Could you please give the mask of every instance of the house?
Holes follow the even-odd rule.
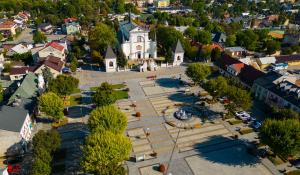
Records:
[[[10,80],[14,81],[15,80],[19,80],[23,79],[25,75],[26,75],[30,72],[34,72],[35,67],[21,66],[17,66],[19,67],[12,67],[10,71],[9,78],[10,76]]]
[[[17,45],[13,46],[15,47],[10,48],[6,54],[8,56],[13,56],[15,54],[23,54],[28,52],[34,47],[30,44],[31,45],[19,44]]]
[[[212,36],[212,41],[216,43],[223,44],[226,42],[226,38],[227,38],[226,34],[221,32],[215,32],[217,33],[213,33]]]
[[[105,69],[106,72],[116,72],[117,70],[117,58],[111,47],[112,46],[108,46],[105,57],[104,61]]]
[[[62,32],[68,35],[79,33],[80,33],[81,27],[79,23],[76,18],[66,18],[68,19],[64,19],[64,23],[65,22],[62,26]]]
[[[257,58],[256,61],[257,63],[260,67],[260,69],[264,69],[272,64],[276,62],[276,58],[274,57],[259,57],[261,58]]]
[[[66,50],[65,46],[57,42],[53,41],[54,42],[47,43],[42,49],[37,52],[39,59],[41,59],[46,58],[46,57],[51,55],[52,56],[58,57],[59,58],[63,61],[65,60],[66,54],[65,55]]]
[[[297,112],[300,112],[300,87],[295,83],[300,80],[293,76],[289,75],[284,75],[278,72],[273,71],[268,73],[254,81],[254,83],[252,87],[252,91],[254,92],[255,96],[257,99],[262,101],[269,105],[274,105],[281,108],[287,108],[293,110]]]
[[[158,8],[164,8],[169,6],[170,4],[170,0],[156,0],[155,2],[155,6]]]
[[[5,21],[1,23],[0,24],[0,32],[1,32],[3,36],[7,37],[9,36],[16,35],[17,25],[17,24],[11,21],[7,20],[8,21]]]
[[[282,55],[274,57],[276,58],[276,63],[287,63],[289,67],[290,66],[299,66],[300,64],[300,54],[295,54],[297,55]]]
[[[118,38],[120,46],[127,59],[132,60],[138,60],[152,58],[156,58],[157,56],[157,50],[156,41],[152,41],[149,37],[149,32],[150,32],[149,28],[147,28],[139,26],[131,21],[131,17],[130,16],[128,21],[124,21],[120,23],[120,28],[118,34]]]
[[[52,74],[55,79],[59,74],[63,73],[62,72],[62,68],[63,69],[65,62],[60,59],[60,58],[53,56],[50,55],[45,58],[45,60],[42,60],[40,64],[36,67],[34,68],[33,72],[36,74],[42,75],[44,69],[48,68]]]
[[[272,63],[270,66],[270,70],[276,70],[274,71],[279,70],[283,70],[288,68],[288,64],[286,63]]]
[[[43,23],[38,26],[38,30],[45,33],[46,34],[52,34],[53,32],[53,26],[51,24],[47,23]]]
[[[247,65],[236,59],[229,56],[230,55],[224,54],[223,54],[220,60],[219,58],[216,63],[218,65],[220,73],[224,75],[224,76],[231,77],[231,76],[238,77],[243,84],[247,87],[251,87],[256,79],[264,75],[264,73],[260,71],[249,65]]]
[[[174,47],[172,52],[173,62],[173,66],[177,66],[182,64],[183,62],[184,57],[184,53],[185,53],[180,41],[181,40],[178,40],[176,46],[177,47]]]
[[[245,57],[247,52],[247,50],[241,47],[227,47],[224,49],[227,54],[232,57]]]

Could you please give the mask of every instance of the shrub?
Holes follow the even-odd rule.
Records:
[[[165,173],[166,169],[166,166],[164,164],[160,164],[159,169],[160,172]]]
[[[141,117],[141,113],[140,112],[136,112],[136,117]]]
[[[234,125],[239,124],[243,122],[242,120],[232,120],[228,121],[230,123],[230,125]]]
[[[246,134],[254,132],[253,131],[253,129],[251,128],[245,128],[247,129],[242,129],[238,132],[241,132],[239,133],[243,135]]]

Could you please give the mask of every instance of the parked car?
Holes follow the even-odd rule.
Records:
[[[260,128],[262,124],[261,122],[257,121],[253,121],[250,126],[253,128],[255,129],[253,130],[257,130],[260,129]]]
[[[240,111],[235,113],[236,117],[237,117],[242,120],[245,121],[249,121],[251,118],[250,114],[244,111]]]
[[[62,69],[62,72],[65,73],[71,73],[71,72],[70,68],[66,67]]]
[[[300,169],[300,158],[299,158],[295,160],[291,160],[290,163],[298,169]]]

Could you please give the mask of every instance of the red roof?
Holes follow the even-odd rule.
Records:
[[[6,28],[4,29],[9,28],[10,28],[14,26],[16,24],[14,22],[10,21],[6,21],[2,23],[0,23],[0,28]]]
[[[243,63],[236,63],[231,65],[237,72],[241,72],[241,69],[246,65]]]
[[[24,67],[12,67],[10,71],[10,75],[14,75],[27,74],[29,72],[34,72],[34,70],[38,67],[34,66],[29,67],[25,66],[22,66]]]
[[[65,24],[66,23],[75,22],[78,20],[75,18],[68,18],[64,19]]]
[[[63,46],[56,42],[51,42],[47,44],[46,44],[45,48],[50,46],[51,47],[52,47],[60,51],[63,51],[64,50],[64,46]]]
[[[46,66],[55,70],[59,72],[62,70],[64,63],[60,58],[53,56],[48,56],[43,63]]]

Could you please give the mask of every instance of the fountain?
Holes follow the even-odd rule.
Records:
[[[177,119],[182,120],[187,120],[191,118],[192,116],[192,114],[191,113],[187,113],[187,112],[181,109],[181,110],[175,112],[174,115]]]

